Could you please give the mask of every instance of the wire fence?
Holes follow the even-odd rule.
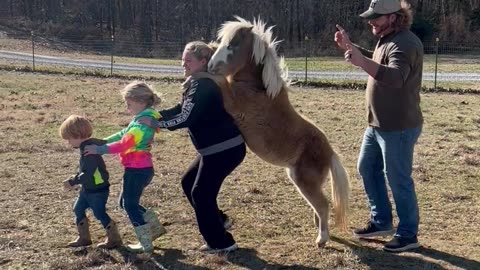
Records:
[[[20,50],[14,49],[25,53],[21,55],[8,54],[5,50],[1,53],[0,58],[7,58],[11,62],[31,62],[33,69],[41,65],[49,65],[68,66],[86,70],[102,70],[108,72],[112,75],[117,72],[148,72],[168,74],[181,74],[180,63],[181,54],[185,44],[181,41],[173,40],[167,40],[159,42],[137,42],[126,40],[118,40],[114,37],[102,40],[71,40],[37,35],[33,32],[29,35],[17,35],[13,38],[24,41],[25,46]],[[345,64],[341,53],[333,42],[326,44],[306,39],[305,41],[292,44],[288,47],[280,46],[278,53],[286,57],[291,79],[306,81],[319,79],[357,81],[365,81],[368,75],[351,65]],[[474,87],[480,83],[480,44],[463,44],[437,40],[424,43],[425,56],[424,61],[424,82],[430,87],[435,87],[454,82],[471,83]],[[57,59],[58,55],[65,57]]]
[[[58,39],[54,37],[48,37],[31,34],[33,35],[21,35],[14,37],[20,39],[31,39],[35,43],[47,45],[54,48],[88,52],[93,52],[101,54],[109,54],[113,51],[115,55],[129,57],[152,58],[178,58],[183,49],[185,42],[176,40],[170,40],[146,42],[140,42],[128,40],[115,39],[115,38],[99,40],[86,40]],[[305,41],[292,43],[287,47],[279,46],[279,52],[287,57],[302,57],[306,55],[313,57],[330,56],[338,55],[338,51],[333,43],[318,43],[314,40],[310,40],[306,39]],[[464,43],[444,41],[436,41],[423,42],[425,54],[462,55],[475,55],[480,57],[480,44],[476,43]]]

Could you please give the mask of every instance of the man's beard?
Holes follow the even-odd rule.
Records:
[[[392,26],[393,24],[392,22],[388,21],[388,23],[382,25],[381,27],[377,28],[376,34],[375,32],[374,34],[375,36],[380,37],[385,35],[386,34],[390,33],[393,28]]]

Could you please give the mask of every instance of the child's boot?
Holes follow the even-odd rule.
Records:
[[[119,247],[123,245],[123,243],[120,235],[115,221],[111,220],[109,224],[105,229],[107,234],[107,237],[105,241],[97,245],[98,248],[111,249]]]
[[[145,213],[143,215],[145,222],[149,224],[151,229],[151,235],[152,241],[153,241],[162,235],[166,233],[166,230],[160,222],[157,215],[156,214],[152,209],[147,209]]]
[[[79,237],[74,241],[68,243],[69,248],[70,247],[81,247],[88,246],[92,244],[91,238],[89,230],[89,225],[88,220],[89,219],[85,218],[84,219],[80,221],[77,225],[77,229],[79,234]]]
[[[153,247],[150,229],[150,225],[147,223],[145,224],[140,226],[134,227],[137,238],[139,241],[139,243],[132,245],[128,245],[127,248],[130,251],[136,253],[149,253],[153,252]]]

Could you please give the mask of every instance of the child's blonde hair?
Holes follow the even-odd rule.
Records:
[[[64,140],[71,139],[86,139],[91,137],[93,132],[92,126],[89,120],[82,116],[76,115],[70,115],[61,125],[59,129],[59,134]]]
[[[127,98],[137,102],[141,102],[146,104],[147,108],[160,104],[161,100],[158,94],[154,92],[150,86],[144,82],[137,81],[133,81],[124,88],[121,92],[122,96],[125,100]]]

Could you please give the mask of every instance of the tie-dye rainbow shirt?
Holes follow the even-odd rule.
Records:
[[[117,133],[110,136],[104,140],[107,140],[108,154],[119,154],[122,165],[126,168],[147,168],[153,166],[151,155],[151,147],[156,130],[150,127],[137,123],[138,119],[145,116],[157,119],[161,118],[160,113],[151,108],[148,108],[135,116],[126,128]]]

